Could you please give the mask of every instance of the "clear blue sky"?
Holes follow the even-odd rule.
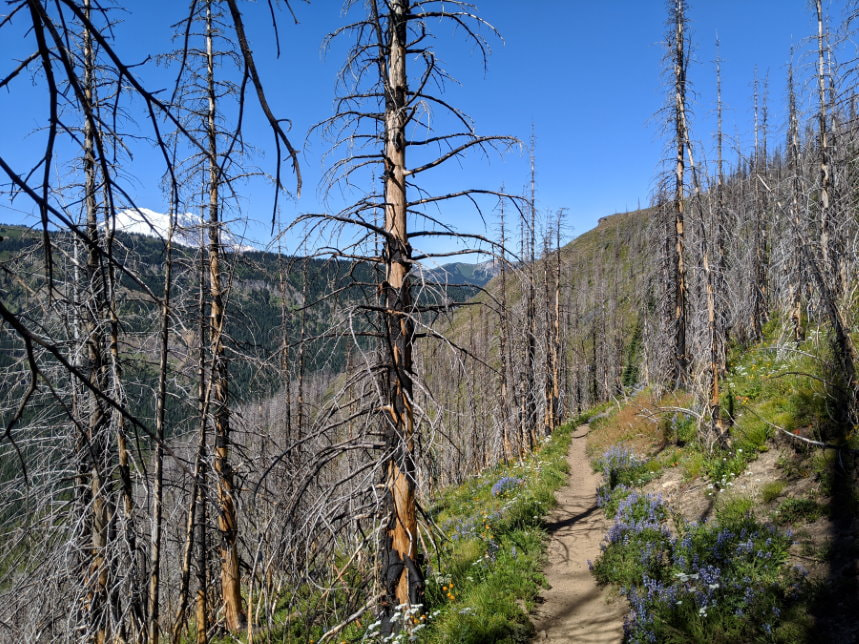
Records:
[[[666,4],[661,0],[485,0],[477,3],[480,14],[500,31],[505,41],[490,38],[493,48],[486,74],[475,49],[460,36],[443,30],[434,44],[446,67],[463,85],[447,84],[443,97],[471,114],[481,134],[511,134],[527,142],[533,122],[537,139],[538,209],[569,208],[570,237],[594,226],[598,217],[648,204],[667,149],[659,112],[666,95],[663,65]],[[699,157],[711,156],[715,126],[713,58],[716,34],[721,40],[726,134],[747,150],[751,136],[752,74],[769,75],[771,138],[774,145],[783,141],[785,78],[790,46],[797,47],[798,78],[810,101],[813,45],[807,38],[815,33],[811,3],[804,0],[690,0],[689,7],[695,62],[689,69],[693,90],[692,134],[701,145]],[[316,134],[304,140],[311,125],[331,114],[336,75],[344,49],[337,45],[323,57],[320,46],[326,33],[346,23],[338,0],[315,0],[311,5],[292,0],[300,24],[295,25],[285,11],[280,14],[281,58],[275,59],[274,39],[265,2],[244,4],[252,43],[273,109],[281,117],[292,119],[292,141],[301,146],[305,189],[300,200],[282,200],[280,220],[287,222],[299,213],[324,209],[319,183],[324,167],[325,141]],[[139,60],[170,47],[171,24],[181,17],[185,2],[128,1],[116,34],[126,57]],[[0,96],[0,114],[7,125],[0,148],[3,157],[20,165],[37,149],[41,134],[32,130],[46,121],[47,109],[23,77]],[[434,187],[465,186],[496,188],[503,183],[509,191],[523,191],[528,182],[528,155],[525,149],[487,160],[479,156],[428,177]],[[166,201],[159,188],[158,160],[147,146],[135,146],[135,159],[122,168],[139,206],[166,211]],[[268,241],[271,200],[267,187],[257,182],[242,186],[241,217],[250,219],[247,236],[263,244]],[[29,36],[7,37],[0,41],[1,77],[33,49]],[[33,208],[21,198],[10,208],[6,195],[0,195],[0,221],[33,223]],[[480,231],[480,220],[466,208],[447,207],[441,214],[463,230]],[[251,124],[246,137],[268,156],[258,162],[264,170],[273,158],[267,126]],[[141,72],[151,85],[168,87],[172,75],[151,64]],[[828,3],[835,25],[841,22],[843,0]],[[334,194],[327,206],[334,209],[343,201]]]

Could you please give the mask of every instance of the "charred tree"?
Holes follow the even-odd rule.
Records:
[[[669,229],[669,237],[672,241],[671,262],[673,293],[673,380],[676,387],[685,388],[689,381],[689,359],[687,343],[687,317],[688,295],[685,238],[685,153],[688,138],[687,119],[687,77],[688,55],[686,29],[686,0],[671,0],[669,10],[672,28],[668,40],[673,72],[673,99],[672,116],[676,154],[675,159],[673,205],[673,227]]]

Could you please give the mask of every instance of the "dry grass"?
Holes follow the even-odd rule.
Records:
[[[645,390],[610,410],[609,415],[594,422],[593,429],[588,441],[589,456],[594,456],[602,453],[615,444],[622,443],[635,453],[644,456],[652,456],[666,447],[665,427],[668,419],[674,411],[663,411],[669,408],[686,408],[690,403],[689,394],[673,393],[656,398],[650,391]]]

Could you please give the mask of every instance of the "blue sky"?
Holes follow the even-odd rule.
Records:
[[[441,30],[434,44],[446,68],[462,85],[446,84],[443,98],[466,111],[474,120],[479,133],[514,135],[527,143],[533,123],[536,133],[538,207],[543,213],[568,208],[568,238],[591,228],[601,216],[648,204],[667,149],[660,111],[666,96],[663,62],[666,12],[663,0],[484,0],[477,4],[481,15],[498,29],[504,41],[489,36],[493,51],[485,72],[476,49],[459,34]],[[785,77],[790,48],[795,47],[801,89],[810,102],[813,42],[807,40],[816,30],[810,3],[805,0],[690,0],[689,11],[695,63],[690,68],[693,107],[692,134],[700,144],[698,158],[711,157],[715,126],[713,61],[716,34],[721,40],[726,135],[747,151],[752,131],[751,94],[755,67],[762,78],[768,73],[772,143],[783,140]],[[246,4],[250,40],[275,114],[292,120],[292,142],[301,146],[305,187],[301,199],[281,200],[280,220],[287,223],[299,213],[337,208],[349,195],[332,194],[326,203],[320,186],[327,143],[318,135],[305,136],[313,124],[331,114],[337,71],[343,58],[343,45],[336,44],[325,56],[320,49],[324,35],[357,15],[343,16],[339,0],[317,0],[311,4],[293,1],[299,25],[284,12],[279,17],[282,54],[277,60],[266,3]],[[115,32],[123,54],[134,61],[170,47],[171,25],[181,17],[185,2],[140,1],[125,3],[122,19]],[[477,156],[426,177],[434,189],[443,190],[466,185],[522,192],[528,184],[528,154],[526,149],[509,151],[503,158]],[[3,136],[2,155],[22,168],[40,136],[35,130],[48,113],[28,79],[23,79],[0,97],[0,117],[17,125]],[[167,203],[159,187],[158,161],[149,145],[134,145],[134,159],[122,168],[138,205],[164,211]],[[268,243],[272,197],[265,183],[254,181],[242,185],[237,227],[258,243]],[[463,231],[482,232],[482,222],[470,209],[450,205],[439,214]],[[274,159],[266,126],[251,122],[246,135],[263,156],[256,161],[265,170]],[[0,58],[6,67],[32,50],[27,36],[9,37],[0,38]],[[0,221],[33,223],[31,206],[19,198],[11,208],[6,197],[0,194]],[[151,86],[168,86],[172,75],[149,63],[141,72]],[[843,0],[827,3],[836,25],[841,20]]]

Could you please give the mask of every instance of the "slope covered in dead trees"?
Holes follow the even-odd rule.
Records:
[[[718,633],[723,640],[850,634],[824,589],[794,596],[783,563],[800,554],[774,526],[786,515],[817,521],[828,513],[830,541],[808,540],[832,587],[855,593],[858,218],[855,51],[842,59],[822,0],[810,5],[812,69],[789,70],[782,89],[787,109],[782,146],[771,143],[766,95],[754,82],[753,148],[726,155],[719,88],[716,159],[702,158],[687,74],[694,68],[685,0],[669,0],[665,40],[670,164],[648,210],[614,215],[561,249],[563,214],[537,211],[536,138],[532,133],[529,195],[423,178],[472,152],[501,153],[519,143],[514,137],[481,134],[450,97],[437,95],[450,79],[435,53],[456,33],[485,55],[498,34],[466,4],[439,0],[346,3],[345,23],[329,39],[348,41],[333,113],[315,126],[331,143],[325,189],[349,196],[340,212],[306,212],[278,232],[316,259],[230,252],[225,215],[240,205],[240,178],[258,171],[247,158],[245,107],[255,110],[275,142],[273,226],[288,182],[301,192],[299,156],[267,100],[250,43],[244,5],[232,0],[195,2],[177,24],[181,50],[158,58],[175,72],[170,92],[149,89],[137,65],[122,60],[111,15],[94,0],[54,2],[22,2],[0,25],[21,46],[0,81],[2,89],[30,79],[48,118],[40,124],[35,166],[0,156],[4,196],[25,201],[39,219],[34,232],[10,228],[0,243],[0,342],[3,392],[0,398],[0,637],[14,641],[145,641],[228,638],[477,641],[533,634],[519,600],[532,601],[538,588],[543,517],[563,479],[567,419],[605,402],[633,400],[615,418],[643,413],[650,425],[631,429],[656,445],[647,463],[611,442],[596,464],[608,478],[600,498],[617,527],[595,569],[602,581],[619,584],[635,609],[626,636],[632,641]],[[126,143],[133,131],[159,152],[170,213],[164,239],[129,242],[113,228],[136,181]],[[787,481],[749,492],[779,505],[769,518],[723,493],[779,443],[795,446],[783,456]],[[478,251],[489,255],[498,274],[475,298],[427,267]],[[664,470],[666,493],[691,490],[727,500],[696,508],[698,524],[677,520],[663,501],[636,490]],[[466,203],[497,214],[498,236],[460,233],[444,248],[432,241],[454,232],[444,215]],[[204,212],[199,247],[179,248],[174,237],[178,212]],[[732,566],[694,567],[695,553],[729,558],[712,543],[729,544]],[[738,606],[741,583],[763,590]],[[854,12],[846,12],[842,32],[855,32]],[[623,549],[637,538],[643,552]]]
[[[469,348],[472,360],[451,359],[442,372],[429,372],[431,391],[442,404],[456,447],[456,461],[437,474],[443,482],[457,481],[460,474],[530,450],[552,429],[546,410],[566,418],[634,387],[641,379],[643,339],[648,320],[648,304],[642,296],[648,292],[654,262],[649,241],[656,211],[651,209],[605,216],[596,228],[583,234],[557,251],[549,251],[532,264],[505,265],[503,275],[496,276],[474,300],[475,304],[458,309],[439,327],[451,343]],[[426,364],[440,364],[445,360],[444,349],[429,350]],[[533,314],[528,307],[528,290],[538,294]],[[561,395],[553,401],[555,383]]]

